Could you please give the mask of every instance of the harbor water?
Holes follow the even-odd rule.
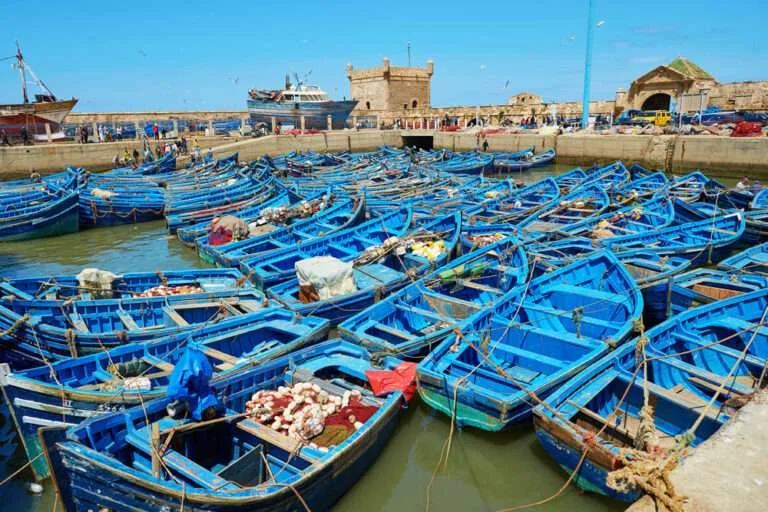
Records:
[[[557,466],[538,444],[530,421],[503,433],[489,433],[468,428],[454,432],[448,463],[437,472],[431,485],[429,511],[494,511],[544,499],[556,493],[566,480],[567,474]],[[12,244],[0,244],[0,276],[6,277],[76,273],[87,267],[95,267],[115,272],[168,270],[204,266],[193,251],[169,236],[162,221],[143,224],[86,230],[76,234]],[[444,444],[450,433],[450,422],[447,417],[433,412],[415,397],[385,449],[375,464],[333,509],[342,512],[362,511],[424,511],[427,504],[427,489],[436,471]],[[32,477],[28,470],[0,488],[3,508],[36,512],[53,510],[56,501],[51,482],[45,481],[43,495],[32,495],[26,488]],[[624,510],[624,505],[599,496],[583,493],[572,486],[559,497],[535,510],[586,512]],[[7,408],[3,403],[0,418],[0,481],[25,464],[24,452],[19,446]],[[531,181],[569,170],[570,166],[555,166],[513,176],[524,181]]]

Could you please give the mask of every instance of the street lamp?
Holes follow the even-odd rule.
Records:
[[[593,27],[601,28],[605,23],[604,19],[595,24],[594,15],[593,0],[588,0],[588,6],[587,37],[585,61],[584,81],[583,92],[582,123],[582,129],[587,128],[589,119],[589,101],[590,91],[591,69],[592,56],[593,34]]]

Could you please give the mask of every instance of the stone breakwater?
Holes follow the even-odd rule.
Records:
[[[736,177],[746,173],[761,178],[768,177],[768,138],[738,138],[711,136],[653,135],[579,135],[496,134],[487,136],[490,151],[514,151],[532,146],[537,152],[551,148],[557,150],[557,162],[578,165],[588,165],[616,160],[628,162],[636,161],[651,168],[662,168],[670,172],[680,172],[701,167],[716,176]],[[289,135],[239,139],[231,138],[200,139],[200,145],[204,150],[209,146],[213,147],[216,156],[223,156],[238,151],[242,160],[255,159],[264,154],[275,155],[295,150],[304,151],[368,151],[383,145],[424,144],[456,151],[475,150],[483,144],[477,133],[462,132],[450,133],[427,130],[345,130],[298,136]],[[57,171],[67,166],[85,167],[94,170],[110,168],[115,154],[121,154],[126,147],[131,151],[141,144],[137,141],[91,144],[47,144],[32,146],[0,147],[0,180],[27,175],[31,170],[46,171]]]

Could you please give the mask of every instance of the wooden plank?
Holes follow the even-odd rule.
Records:
[[[248,419],[237,422],[237,427],[246,432],[260,439],[265,442],[282,449],[289,453],[297,453],[302,445],[298,440],[289,437],[281,434],[270,428]],[[314,458],[301,454],[301,458],[313,463],[317,461]]]
[[[179,326],[189,326],[188,322],[176,311],[172,308],[167,306],[163,308],[168,317]],[[177,308],[180,306],[176,306]]]
[[[125,325],[128,330],[139,330],[140,328],[133,319],[126,311],[119,309],[117,312],[118,316]]]
[[[411,340],[414,336],[406,332],[386,325],[378,322],[373,322],[373,326],[378,329],[394,336],[407,340]]]
[[[457,279],[456,283],[468,288],[475,289],[480,291],[484,291],[497,295],[504,293],[497,288],[490,287],[479,283],[474,282],[470,280],[461,279]]]
[[[213,358],[227,363],[234,364],[237,362],[237,358],[231,355],[210,347],[206,347],[202,349],[203,353],[212,357]]]
[[[164,371],[172,372],[174,368],[174,365],[163,360],[155,356],[148,355],[143,356],[143,360],[151,365],[159,368]]]
[[[688,376],[688,380],[694,384],[708,389],[714,392],[718,390],[720,386],[720,384],[713,383],[707,380],[694,376]],[[752,393],[747,392],[743,392],[737,389],[735,389],[730,385],[733,379],[729,379],[721,394],[727,396],[734,394],[737,394],[741,396],[746,396]],[[746,384],[739,382],[738,377],[734,384],[745,386],[751,389],[754,385]],[[754,378],[749,377],[752,381],[754,384]]]

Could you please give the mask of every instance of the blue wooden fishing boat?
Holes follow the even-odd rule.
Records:
[[[493,166],[494,158],[492,154],[474,152],[470,152],[460,155],[455,154],[452,158],[438,162],[434,162],[430,165],[441,173],[445,172],[450,173],[471,175],[474,174],[484,174],[493,170]]]
[[[649,169],[637,163],[633,163],[628,170],[629,170],[633,180],[637,180],[645,177],[649,175],[654,173],[659,172],[663,173],[663,170],[655,170]]]
[[[707,184],[711,180],[699,171],[694,171],[686,175],[673,179],[668,188],[668,194],[673,197],[682,200],[687,203],[694,203],[701,200]]]
[[[768,241],[768,209],[761,209],[744,212],[746,226],[744,234],[741,240],[742,246],[750,247]]]
[[[512,158],[506,157],[500,158],[496,156],[493,163],[495,170],[500,173],[521,172],[536,167],[546,166],[552,163],[556,157],[556,153],[554,149],[549,149],[542,152],[534,154],[531,150],[524,150],[522,157],[516,158]]]
[[[249,276],[258,287],[265,289],[292,278],[295,274],[294,266],[296,262],[316,256],[332,256],[347,261],[353,259],[366,248],[379,245],[389,238],[402,236],[409,230],[412,222],[413,214],[411,209],[407,208],[386,213],[358,225],[317,239],[311,239],[294,245],[271,251],[265,254],[258,254],[238,260],[242,271]]]
[[[526,234],[545,233],[558,230],[562,227],[598,216],[606,210],[612,203],[604,188],[597,184],[591,184],[576,188],[568,194],[550,202],[543,208],[517,223],[517,228]]]
[[[518,221],[530,215],[560,196],[560,188],[556,180],[548,177],[514,191],[509,194],[483,202],[475,208],[467,209],[468,220],[469,224],[482,223],[490,224],[497,223],[506,223]]]
[[[258,255],[263,255],[268,252],[294,246],[302,242],[326,236],[352,227],[363,221],[367,213],[366,202],[363,198],[358,200],[348,199],[341,199],[331,206],[307,218],[296,220],[287,226],[281,226],[269,223],[263,233],[253,235],[246,239],[219,246],[212,246],[208,243],[198,241],[198,254],[202,260],[222,266],[238,266],[240,261]],[[270,226],[276,229],[269,230]]]
[[[193,331],[208,324],[233,316],[238,316],[262,309],[266,303],[263,293],[250,289],[208,293],[208,297],[188,298],[182,295],[161,297],[121,299],[78,300],[74,301],[3,299],[0,306],[0,345],[4,346],[7,358],[42,364],[49,361],[93,353],[124,344],[145,341],[182,331]]]
[[[364,349],[340,340],[332,340],[260,365],[213,384],[214,397],[205,396],[222,415],[213,423],[167,417],[166,407],[173,404],[170,399],[159,399],[129,410],[92,419],[68,430],[48,430],[43,434],[61,501],[68,510],[78,510],[107,508],[117,511],[148,508],[144,497],[151,497],[151,508],[159,510],[259,511],[329,510],[335,501],[360,478],[384,447],[403,409],[403,395],[399,390],[377,397],[370,391],[366,372],[394,369],[401,362],[388,358],[375,364]],[[301,441],[259,422],[259,408],[251,416],[249,402],[257,391],[275,391],[299,384],[321,391],[330,398],[348,396],[349,404],[341,411],[354,411],[356,423],[351,429],[338,411],[328,417],[322,433],[306,441]],[[153,458],[162,469],[152,472],[152,430],[164,450]]]
[[[581,185],[586,186],[590,184],[601,186],[607,192],[613,195],[619,190],[623,189],[627,184],[631,182],[631,175],[620,160],[602,167],[596,167],[587,171],[588,178]]]
[[[528,259],[521,243],[516,238],[506,238],[452,261],[419,280],[350,318],[339,325],[339,332],[342,337],[361,344],[374,354],[383,354],[410,358],[422,356],[459,326],[466,318],[481,310],[492,306],[509,290],[525,282],[529,274]]]
[[[57,190],[49,190],[47,197],[36,200],[26,200],[17,197],[11,204],[6,205],[0,213],[0,242],[7,242],[27,240],[60,235],[79,231],[79,215],[78,192],[62,188]]]
[[[583,237],[572,237],[560,240],[541,242],[526,246],[528,257],[533,267],[532,274],[536,277],[574,262],[601,250],[600,246],[596,247],[594,241]],[[643,288],[655,282],[668,279],[685,271],[691,266],[691,262],[684,258],[672,256],[660,256],[652,252],[632,251],[627,253],[617,253],[616,255],[635,281],[637,285]]]
[[[558,229],[558,234],[562,233],[568,236],[586,236],[601,239],[634,234],[658,230],[666,227],[674,222],[675,214],[673,203],[667,196],[659,195],[644,202],[636,203],[596,216],[592,216],[585,219],[566,224]]]
[[[179,198],[169,199],[166,209],[166,223],[170,233],[175,233],[180,227],[211,220],[213,217],[225,214],[229,212],[254,207],[272,197],[276,191],[272,176],[247,176],[240,179],[232,178],[233,183],[227,183],[202,194],[195,192],[185,195]]]
[[[39,299],[47,300],[92,299],[104,298],[115,299],[130,298],[143,294],[156,287],[170,288],[169,293],[184,286],[187,298],[240,289],[249,289],[253,286],[238,270],[231,269],[195,269],[149,272],[138,272],[115,275],[113,280],[106,287],[98,283],[81,283],[76,275],[38,276],[7,279],[0,281],[0,289],[3,294],[31,301]]]
[[[680,448],[699,446],[729,420],[736,408],[745,403],[755,391],[767,363],[768,339],[762,326],[768,305],[768,290],[764,289],[684,312],[648,331],[638,341],[626,345],[575,377],[535,409],[534,424],[539,441],[560,466],[570,473],[578,469],[574,482],[583,489],[626,501],[634,501],[642,495],[642,489],[611,486],[611,472],[619,470],[632,471],[634,464],[663,466],[667,456],[674,452],[681,456],[686,455]]]
[[[343,256],[342,261],[352,261],[355,290],[328,298],[311,301],[302,301],[303,294],[297,277],[295,277],[267,289],[267,296],[290,310],[301,315],[311,315],[329,319],[334,326],[366,308],[412,281],[420,278],[428,271],[441,266],[452,258],[459,240],[461,225],[461,216],[459,211],[426,223],[401,237],[397,247],[382,248],[381,253],[370,256],[377,245],[367,245],[365,239],[360,240],[364,244],[356,246],[360,251],[353,255],[354,245],[348,244],[342,246],[350,251],[350,256]],[[440,252],[432,257],[416,253],[413,249],[416,244],[440,243]]]
[[[90,179],[87,184],[80,189],[79,200],[80,224],[83,228],[145,222],[162,219],[165,212],[166,193],[164,189],[160,188],[153,183],[129,184],[122,185],[117,182],[107,182],[101,183]]]
[[[763,209],[768,209],[768,188],[764,188],[755,195],[752,201],[750,206],[752,210]]]
[[[715,179],[710,178],[705,185],[702,197],[703,200],[714,204],[723,209],[738,210],[744,210],[749,207],[754,198],[753,193],[747,190],[730,189]]]
[[[708,203],[699,202],[691,203],[687,203],[680,199],[674,197],[673,201],[675,212],[675,224],[684,224],[712,218],[724,213],[715,205]]]
[[[562,195],[566,194],[583,183],[589,178],[586,172],[580,168],[575,168],[565,173],[554,177],[554,179],[559,187]]]
[[[742,272],[751,274],[768,275],[768,243],[764,243],[759,245],[753,246],[722,261],[718,264],[718,268],[731,272]]]
[[[673,255],[690,259],[693,265],[719,262],[739,241],[745,229],[744,216],[739,212],[701,221],[668,227],[660,230],[611,238],[600,241],[601,245],[614,251],[639,251],[654,252],[660,255]]]
[[[635,177],[630,170],[630,175],[632,176],[632,180],[614,191],[615,200],[620,201],[632,198],[648,198],[659,193],[664,193],[668,185],[668,181],[666,175],[660,171],[654,171],[640,177]]]
[[[486,430],[499,430],[528,416],[533,406],[532,396],[544,397],[570,378],[578,374],[628,337],[642,314],[643,304],[642,296],[634,281],[612,253],[602,251],[533,280],[527,285],[514,288],[493,307],[469,318],[462,327],[461,334],[448,337],[419,364],[417,376],[419,394],[428,405],[455,419],[458,425],[466,425]]]
[[[676,276],[643,289],[646,308],[645,312],[646,324],[655,325],[667,319],[675,316],[689,309],[764,288],[768,287],[768,280],[765,276],[730,272],[714,269],[701,268]]]
[[[209,219],[202,220],[189,224],[182,222],[174,225],[176,236],[181,242],[190,247],[196,247],[198,239],[206,240],[209,233],[213,219],[227,215],[236,217],[248,224],[257,220],[265,208],[274,208],[287,205],[291,202],[299,199],[293,193],[283,192],[285,188],[281,186],[269,186],[246,201],[240,203],[235,206],[216,209]],[[172,222],[176,222],[180,217],[176,217]]]
[[[255,197],[251,204],[243,206],[241,210],[237,212],[227,212],[222,215],[232,215],[240,219],[249,224],[257,220],[265,209],[289,207],[294,199],[293,195],[286,192],[278,192],[274,195],[274,191],[270,191],[261,196]],[[183,243],[188,246],[197,248],[200,243],[208,244],[208,236],[211,230],[211,222],[212,221],[204,221],[180,227],[176,232],[177,238]],[[281,186],[276,189],[280,190]]]
[[[170,376],[183,354],[183,347],[193,344],[211,364],[214,381],[326,338],[329,327],[327,321],[311,317],[298,318],[293,314],[278,308],[267,308],[260,311],[224,320],[204,327],[194,333],[181,333],[144,343],[134,343],[91,355],[67,359],[29,370],[13,372],[7,364],[0,364],[0,381],[22,431],[23,445],[36,477],[41,480],[49,475],[45,460],[37,457],[41,452],[36,430],[45,426],[73,426],[88,418],[112,411],[122,411],[131,406],[166,394]]]

